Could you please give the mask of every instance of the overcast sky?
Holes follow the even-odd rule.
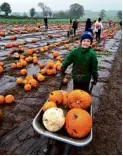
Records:
[[[51,11],[65,10],[69,9],[69,6],[74,3],[80,3],[78,4],[83,5],[85,10],[100,11],[101,9],[105,9],[106,11],[109,10],[121,10],[122,8],[122,0],[0,0],[0,4],[2,4],[4,2],[8,2],[11,6],[13,12],[27,12],[33,7],[37,10],[35,11],[40,11],[40,8],[36,5],[40,2],[42,2],[48,6],[53,10]]]

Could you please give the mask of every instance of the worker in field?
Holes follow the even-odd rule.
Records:
[[[76,18],[73,22],[73,23],[72,27],[74,32],[74,37],[76,35],[76,31],[78,27],[78,22]]]
[[[45,16],[44,21],[45,29],[48,29],[48,18],[46,17]]]
[[[94,30],[96,34],[96,41],[100,42],[101,38],[101,32],[103,28],[102,19],[99,17],[95,24],[95,26]]]
[[[91,33],[91,32],[86,31],[81,35],[80,40],[80,45],[76,48],[71,51],[65,59],[62,64],[62,75],[64,76],[65,71],[69,65],[73,64],[72,72],[73,84],[73,89],[80,89],[85,91],[89,93],[89,86],[91,78],[93,78],[93,83],[95,86],[98,80],[98,62],[96,54],[91,48],[91,45],[93,41],[93,37]]]

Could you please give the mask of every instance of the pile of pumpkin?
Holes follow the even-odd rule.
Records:
[[[82,138],[86,136],[90,131],[92,127],[92,118],[88,111],[91,105],[92,101],[92,97],[87,92],[80,90],[74,90],[68,93],[68,92],[58,90],[56,91],[51,92],[46,103],[42,106],[42,109],[43,113],[42,120],[44,127],[49,131],[54,132],[58,131],[63,128],[64,128],[70,137],[77,138]]]

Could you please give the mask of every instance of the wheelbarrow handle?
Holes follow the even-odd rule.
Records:
[[[62,74],[61,72],[61,81],[60,85],[59,90],[61,90],[63,83],[64,78],[66,73]]]
[[[92,80],[91,85],[89,91],[91,95],[94,85],[95,85],[93,81]]]

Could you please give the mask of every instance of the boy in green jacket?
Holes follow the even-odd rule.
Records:
[[[72,74],[73,82],[73,89],[80,89],[85,91],[89,93],[89,86],[91,78],[92,77],[94,81],[93,82],[94,85],[96,85],[98,78],[98,71],[97,73],[98,67],[98,61],[96,55],[96,54],[90,47],[93,41],[93,37],[91,33],[92,32],[85,31],[82,35],[80,39],[80,46],[75,49],[72,50],[69,54],[64,61],[62,65],[62,73],[64,76],[64,73],[67,68],[70,64],[73,64]]]

